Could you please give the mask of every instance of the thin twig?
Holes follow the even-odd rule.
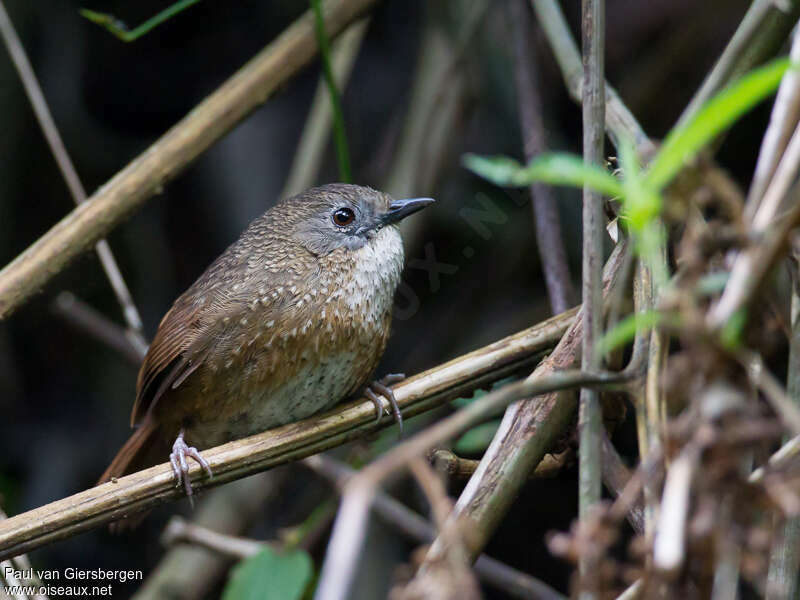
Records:
[[[572,98],[577,101],[581,102],[583,81],[581,56],[559,4],[556,0],[531,0],[531,4],[559,66],[567,88]],[[643,159],[649,159],[655,152],[655,146],[630,111],[622,101],[613,87],[605,82],[605,118],[606,130],[614,145],[618,147],[621,139],[626,139],[632,141]]]
[[[685,544],[691,485],[699,463],[701,449],[698,444],[688,443],[671,465],[666,478],[653,548],[653,564],[656,569],[668,575],[675,575],[683,563],[685,556]]]
[[[303,15],[228,80],[85,202],[55,225],[0,272],[0,320],[8,316],[76,258],[138,209],[201,154],[265,101],[290,78],[310,62],[317,52],[313,14],[307,10]],[[325,0],[323,10],[328,34],[333,37],[358,18],[373,4],[375,0]]]
[[[527,162],[546,151],[545,132],[542,116],[542,104],[538,89],[539,83],[537,61],[531,37],[532,22],[526,0],[510,0],[510,14],[511,26],[514,37],[514,72],[517,96],[517,104],[521,127],[524,153]],[[534,182],[529,188],[533,209],[535,234],[551,308],[555,314],[575,305],[576,298],[566,254],[557,203],[550,186]]]
[[[792,515],[777,527],[777,536],[772,546],[766,588],[766,600],[789,600],[797,597],[798,581],[798,566],[800,558],[800,517]],[[797,254],[795,250],[792,256],[794,264],[791,270],[792,275],[791,316],[791,334],[789,340],[789,353],[787,373],[787,393],[794,403],[800,402],[800,292],[800,274],[797,267]],[[799,35],[795,33],[795,41]]]
[[[788,69],[784,76],[776,96],[768,127],[764,135],[748,196],[745,208],[745,221],[751,222],[757,211],[770,181],[800,117],[800,76],[795,69]],[[795,30],[790,56],[792,62],[800,62],[800,30]]]
[[[55,299],[52,305],[52,310],[82,332],[86,334],[120,354],[132,365],[136,367],[140,366],[148,348],[139,346],[130,336],[128,331],[119,326],[92,307],[79,299],[69,292],[61,292]]]
[[[762,61],[779,48],[800,15],[800,2],[796,0],[786,0],[779,2],[772,0],[754,0],[745,16],[714,67],[679,119],[677,126],[687,123],[714,94],[735,77],[742,74]]]
[[[515,598],[531,600],[564,600],[563,596],[543,582],[504,564],[482,553],[474,563],[474,569],[479,578],[489,584],[508,593]],[[427,543],[434,539],[435,531],[431,524],[422,517],[382,491],[378,491],[374,499],[373,509],[379,517],[396,528],[405,535],[419,543]],[[303,461],[310,468],[333,483],[338,489],[342,489],[346,482],[357,472],[345,464],[321,453],[308,458]]]
[[[760,390],[786,429],[794,435],[800,435],[800,407],[791,399],[778,380],[770,373],[759,354],[753,353],[739,357],[752,384]]]
[[[631,478],[630,470],[626,467],[604,429],[602,435],[602,463],[603,483],[615,497],[620,497]],[[634,531],[640,535],[644,533],[644,511],[642,502],[638,501],[633,503],[627,514],[627,518]]]
[[[5,8],[4,3],[0,0],[0,32],[24,87],[38,122],[75,203],[79,205],[87,200],[86,193],[64,144],[32,67]],[[141,349],[147,346],[142,333],[142,321],[108,243],[105,239],[99,239],[94,246],[103,268],[121,307],[123,315],[135,344]]]
[[[583,133],[583,156],[585,164],[602,166],[604,162],[605,118],[604,58],[605,46],[605,0],[582,0],[582,40],[583,74],[582,97]],[[581,364],[584,372],[591,373],[600,370],[602,358],[594,346],[602,332],[602,260],[605,229],[602,194],[586,184],[583,189],[583,219],[582,312],[583,318]],[[586,523],[601,497],[602,477],[602,461],[601,440],[603,423],[598,390],[583,387],[580,392],[578,426],[579,438],[579,520]],[[595,598],[594,586],[589,584],[596,574],[596,565],[588,553],[583,553],[579,560],[579,570],[582,583],[581,598]]]
[[[206,548],[225,555],[240,559],[252,556],[260,552],[268,544],[256,540],[220,533],[206,527],[194,524],[179,516],[173,516],[163,531],[161,538],[162,544],[168,547],[181,543],[186,543]]]
[[[479,466],[479,460],[461,458],[449,450],[439,448],[430,453],[429,458],[436,470],[456,480],[467,479],[472,476]],[[530,473],[529,478],[534,479],[549,479],[557,476],[564,466],[574,455],[573,450],[569,449],[557,455],[547,455],[540,461],[535,470]]]
[[[728,281],[721,297],[709,310],[707,320],[710,330],[719,330],[740,310],[746,307],[761,288],[762,283],[774,265],[792,230],[800,221],[800,202],[794,202],[787,211],[764,227],[757,241],[737,256],[732,267]],[[800,129],[797,129],[792,142],[796,140],[795,167],[800,167]],[[791,196],[800,193],[800,188],[795,188],[788,194]],[[781,162],[780,171],[789,152],[788,148]]]
[[[223,531],[232,535],[243,534],[259,516],[263,515],[268,502],[280,498],[287,476],[286,469],[276,469],[211,490],[202,500],[192,515],[192,524],[216,531]],[[153,569],[133,596],[133,600],[160,600],[167,596],[175,600],[192,600],[206,596],[224,576],[229,563],[218,555],[209,553],[187,545],[179,545],[169,549],[161,559],[157,567]]]
[[[183,497],[181,491],[175,487],[171,467],[165,463],[101,485],[0,522],[0,559],[12,556],[168,501]],[[360,399],[323,414],[202,452],[215,473],[213,479],[207,479],[194,463],[189,469],[193,487],[198,490],[219,485],[338,445],[392,424],[387,418],[376,425],[372,401]],[[396,400],[406,416],[429,410],[445,401],[468,393],[530,366],[539,352],[555,343],[573,320],[574,310],[403,381],[394,387]]]
[[[27,554],[21,554],[11,559],[0,561],[0,592],[4,592],[9,587],[19,587],[31,586],[37,589],[41,582],[32,567],[32,566]],[[20,589],[19,594],[15,595],[16,600],[20,600],[20,598],[30,598],[33,600],[48,600],[48,596],[41,593],[37,590],[30,596],[26,595]],[[8,518],[4,511],[0,508],[0,521]],[[16,575],[16,571],[22,571],[23,580],[18,579]]]

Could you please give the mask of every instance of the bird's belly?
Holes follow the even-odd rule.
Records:
[[[343,399],[370,374],[364,372],[364,360],[357,357],[355,353],[340,352],[328,359],[302,367],[288,379],[276,386],[259,383],[240,382],[239,389],[230,392],[232,397],[247,398],[247,402],[236,402],[232,405],[218,405],[219,412],[207,421],[196,419],[187,427],[187,438],[196,440],[197,446],[210,447],[303,419],[331,407]]]

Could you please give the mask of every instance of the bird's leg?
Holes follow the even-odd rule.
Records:
[[[214,476],[209,464],[195,447],[191,447],[187,445],[184,439],[184,431],[181,429],[172,447],[172,451],[169,457],[176,480],[176,486],[183,484],[186,494],[191,500],[193,492],[188,473],[187,457],[191,457],[196,462],[204,469],[210,478]]]
[[[376,410],[376,422],[379,422],[384,412],[387,414],[393,414],[398,425],[401,436],[403,429],[403,418],[392,389],[389,386],[405,379],[405,375],[401,373],[389,374],[380,379],[368,384],[365,390],[365,395],[374,403]],[[388,402],[392,412],[390,413],[388,408],[384,407],[381,397],[385,398]]]

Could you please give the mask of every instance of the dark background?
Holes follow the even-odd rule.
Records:
[[[407,269],[405,278],[419,309],[401,312],[380,371],[418,372],[544,319],[550,314],[527,204],[476,179],[459,166],[463,152],[522,154],[512,72],[507,2],[493,2],[440,87],[457,91],[456,110],[429,117],[445,121],[444,143],[436,144],[436,157],[419,154],[419,167],[400,186],[403,194],[436,196],[438,204],[416,217],[406,257],[422,259],[426,243],[451,272],[432,281],[423,269]],[[140,153],[307,8],[305,1],[204,0],[134,43],[125,44],[78,16],[80,6],[114,14],[134,26],[169,5],[168,1],[8,0],[7,7],[38,75],[66,145],[89,194]],[[66,289],[121,324],[120,311],[94,254],[86,254],[0,327],[0,491],[3,509],[13,515],[90,487],[126,438],[137,368],[78,330],[51,310],[55,296]],[[276,201],[284,182],[320,74],[316,62],[202,157],[109,238],[150,336],[171,303],[257,214]],[[735,29],[749,2],[722,0],[699,3],[688,0],[608,0],[607,76],[651,136],[660,137],[668,131]],[[434,30],[452,45],[463,2],[430,3],[389,0],[378,3],[343,101],[355,181],[381,188],[390,176],[411,107],[415,72],[431,55],[420,55],[425,30]],[[0,51],[0,263],[4,265],[73,208],[71,199],[40,132],[5,50]],[[576,510],[575,472],[568,471],[555,481],[530,483],[486,551],[565,590],[568,567],[546,554],[543,538],[547,530],[567,529]],[[130,537],[115,537],[100,529],[32,553],[38,568],[152,568],[163,551],[156,539],[168,515],[187,508],[180,502],[159,511]],[[547,46],[536,32],[547,142],[553,149],[580,151],[580,109],[569,99]],[[763,107],[732,130],[719,154],[720,164],[744,185],[748,181],[767,114]],[[559,190],[564,231],[575,278],[579,277],[580,215],[577,192]],[[487,194],[506,217],[485,240],[458,215],[460,207],[479,207],[476,194]],[[303,519],[302,508],[276,502],[257,531],[263,536],[274,536],[274,527]],[[338,179],[332,145],[318,183]],[[286,492],[288,498],[318,484],[301,474]],[[562,4],[574,26],[580,3],[572,0]],[[116,585],[114,595],[125,596],[133,589]],[[410,547],[398,541],[400,560]]]

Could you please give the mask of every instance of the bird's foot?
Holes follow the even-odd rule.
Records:
[[[405,375],[401,373],[389,374],[380,379],[368,384],[365,390],[365,395],[372,401],[375,406],[376,412],[376,422],[380,421],[384,412],[387,414],[393,414],[394,418],[398,425],[401,436],[403,429],[403,418],[398,405],[393,391],[391,385],[405,379]],[[382,396],[389,403],[387,408],[381,400]]]
[[[189,469],[187,461],[187,457],[191,458],[201,466],[211,479],[213,474],[209,464],[196,448],[188,446],[184,439],[184,431],[181,430],[172,447],[172,451],[169,457],[172,468],[176,481],[176,487],[183,485],[187,496],[192,500],[193,491],[188,473]]]

